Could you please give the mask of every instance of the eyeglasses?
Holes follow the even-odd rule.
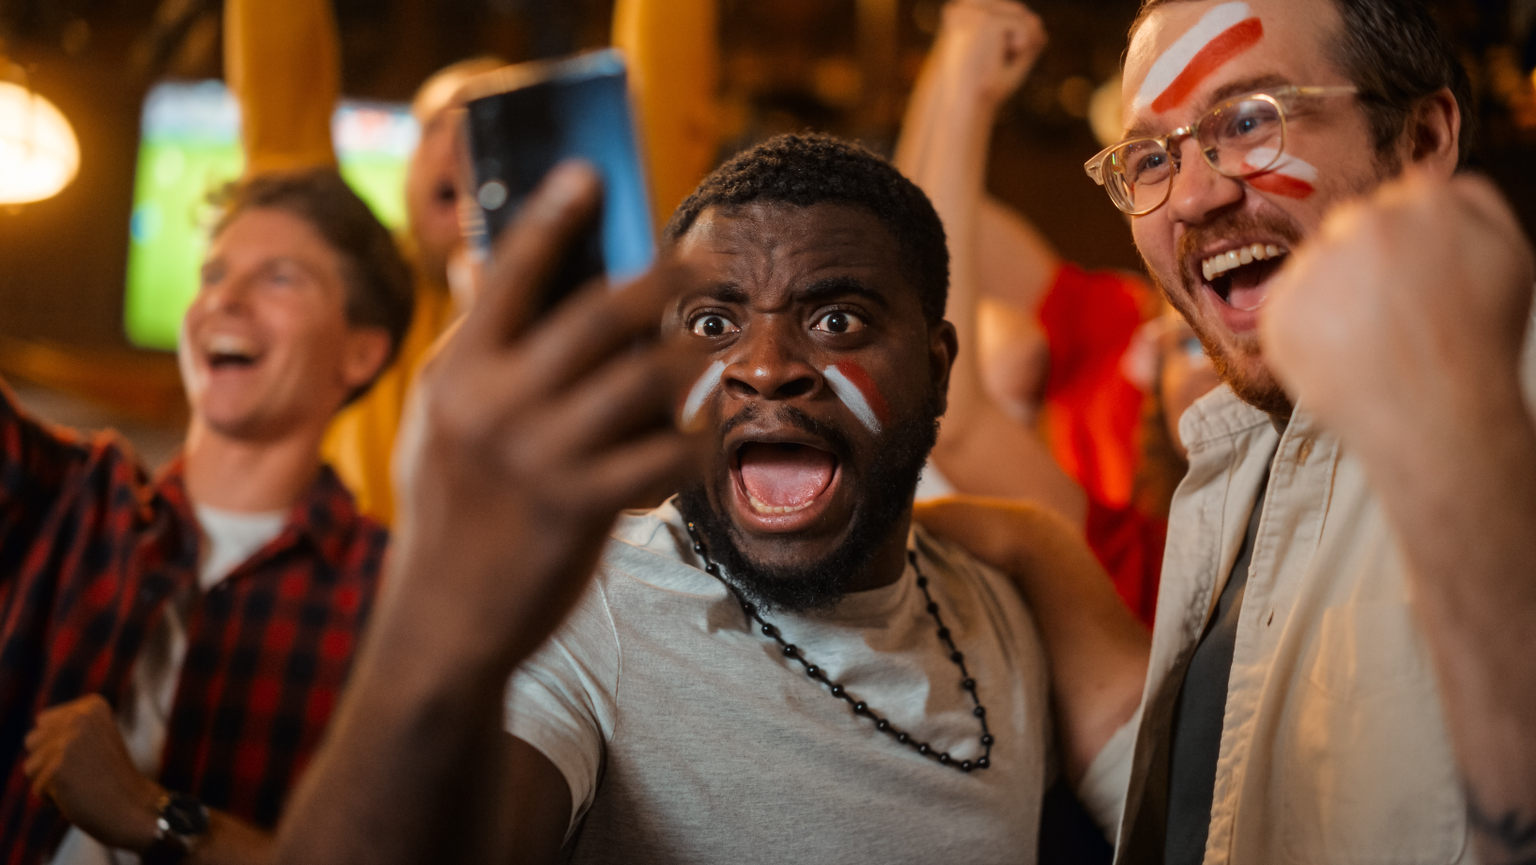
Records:
[[[1284,150],[1286,138],[1286,112],[1303,99],[1357,94],[1355,86],[1288,86],[1279,89],[1256,93],[1223,103],[1211,109],[1194,124],[1176,129],[1165,136],[1130,139],[1110,146],[1085,163],[1085,171],[1097,183],[1105,188],[1117,208],[1131,215],[1145,215],[1165,204],[1171,192],[1172,179],[1180,167],[1180,145],[1185,138],[1194,137],[1206,162],[1221,175],[1240,178],[1265,171],[1276,164]]]

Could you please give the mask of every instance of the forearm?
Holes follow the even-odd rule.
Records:
[[[225,73],[242,109],[242,135],[248,173],[291,170],[334,164],[336,160],[331,135],[331,120],[340,91],[339,39],[331,5],[321,0],[227,0],[225,11]]]
[[[1485,863],[1529,862],[1536,852],[1536,665],[1530,662],[1529,638],[1536,629],[1536,427],[1513,386],[1483,407],[1454,413],[1454,427],[1436,429],[1433,421],[1404,431],[1403,438],[1360,449],[1372,482],[1379,493],[1408,562],[1415,605],[1437,672],[1447,721],[1472,808],[1473,835]]]
[[[919,506],[913,517],[932,531],[966,548],[971,554],[1009,575],[1033,613],[1047,652],[1067,778],[1075,785],[1112,734],[1134,714],[1144,685],[1151,638],[1118,597],[1107,575],[1071,528],[1051,512],[1012,501],[962,495]]]

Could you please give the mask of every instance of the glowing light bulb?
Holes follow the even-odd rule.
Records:
[[[72,181],[78,172],[80,157],[77,139],[67,119],[51,102],[24,87],[0,80],[0,205],[14,205],[44,200],[58,193]]]

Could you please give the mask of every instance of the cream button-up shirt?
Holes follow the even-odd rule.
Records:
[[[1236,559],[1261,479],[1271,475],[1239,618],[1216,771],[1205,863],[1378,863],[1438,865],[1473,862],[1465,804],[1424,636],[1414,620],[1405,563],[1380,503],[1368,487],[1362,465],[1300,407],[1283,432],[1223,386],[1196,403],[1181,420],[1180,432],[1190,451],[1190,469],[1173,502],[1149,670],[1119,833],[1118,863],[1161,861],[1166,820],[1167,759],[1174,709],[1187,665]],[[1523,371],[1528,395],[1536,382],[1536,345],[1528,338]]]

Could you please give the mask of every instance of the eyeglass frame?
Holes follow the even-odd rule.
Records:
[[[1118,210],[1132,216],[1148,215],[1161,207],[1170,199],[1174,176],[1181,170],[1181,158],[1177,147],[1184,139],[1194,137],[1198,144],[1197,129],[1211,116],[1236,104],[1257,99],[1274,105],[1280,121],[1279,144],[1272,159],[1264,166],[1234,174],[1227,173],[1212,161],[1205,147],[1199,147],[1201,156],[1211,168],[1226,177],[1240,178],[1262,173],[1277,164],[1285,151],[1287,128],[1286,110],[1283,103],[1297,98],[1310,97],[1320,98],[1359,94],[1359,88],[1353,85],[1309,86],[1288,85],[1283,87],[1261,89],[1245,95],[1226,100],[1202,113],[1194,123],[1174,129],[1165,136],[1148,136],[1123,140],[1105,148],[1084,163],[1084,170],[1095,183],[1104,188]],[[1172,161],[1173,167],[1166,182],[1164,195],[1155,205],[1139,211],[1128,210],[1120,205],[1108,188],[1103,171],[1103,164],[1115,150],[1139,142],[1151,142],[1159,144]]]

